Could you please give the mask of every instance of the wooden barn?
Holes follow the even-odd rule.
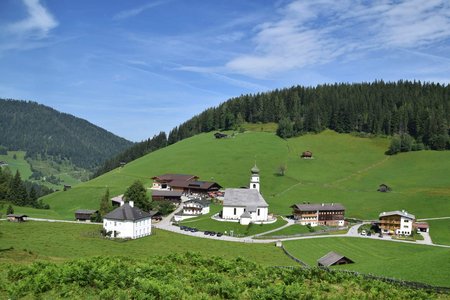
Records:
[[[75,219],[78,221],[90,222],[92,214],[98,213],[98,210],[93,210],[81,209],[76,211],[75,212]]]
[[[312,159],[313,157],[313,153],[310,151],[304,151],[301,156],[302,159]]]
[[[152,193],[152,200],[155,201],[166,201],[174,203],[181,203],[181,196],[183,195],[183,191],[178,191],[172,190],[166,191],[168,190],[153,190]]]
[[[380,184],[378,189],[377,190],[377,191],[382,192],[387,192],[391,191],[391,189],[388,185],[384,184]]]
[[[227,138],[228,136],[229,135],[222,133],[218,132],[217,131],[214,135],[216,139],[218,139]]]
[[[8,221],[13,222],[23,222],[27,220],[25,219],[29,216],[22,214],[8,214],[7,217]]]
[[[317,261],[319,267],[329,267],[334,265],[338,265],[354,263],[351,259],[347,258],[347,257],[332,251],[331,251]]]

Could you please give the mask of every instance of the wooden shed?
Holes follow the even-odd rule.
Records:
[[[29,216],[22,214],[23,215],[17,214],[8,214],[7,217],[8,221],[13,222],[23,222],[27,220],[25,219]]]
[[[301,158],[305,159],[309,159],[313,158],[313,153],[310,151],[304,151],[301,156]]]
[[[382,192],[387,192],[391,191],[391,189],[388,185],[384,184],[380,184],[378,189],[377,190],[377,191]]]
[[[75,219],[78,221],[85,221],[90,222],[91,216],[99,211],[95,210],[80,209],[80,210],[75,211]]]
[[[219,139],[228,137],[228,135],[223,133],[218,132],[217,131],[214,135],[216,139]]]
[[[338,253],[332,251],[320,258],[317,262],[319,267],[327,267],[335,265],[340,265],[345,264],[354,263],[352,260]]]

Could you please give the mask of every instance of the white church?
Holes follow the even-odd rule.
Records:
[[[260,193],[260,185],[259,170],[256,165],[251,170],[251,176],[249,188],[229,188],[225,190],[224,200],[223,202],[222,219],[232,221],[237,221],[243,225],[247,225],[251,223],[262,223],[270,221],[268,211],[269,206]]]

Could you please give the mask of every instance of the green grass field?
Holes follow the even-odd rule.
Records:
[[[346,216],[367,219],[376,219],[381,211],[406,209],[418,218],[450,216],[450,185],[447,179],[450,175],[450,151],[426,151],[403,153],[392,157],[384,155],[389,143],[387,138],[363,138],[327,131],[317,134],[309,134],[284,141],[272,133],[247,131],[232,138],[216,140],[211,133],[198,135],[152,153],[90,181],[79,185],[68,191],[55,193],[44,198],[45,202],[49,203],[52,209],[48,214],[63,219],[72,219],[74,210],[81,208],[91,209],[96,208],[107,187],[113,196],[123,193],[134,180],[140,179],[147,187],[151,185],[151,177],[165,173],[186,173],[198,175],[202,180],[215,180],[225,187],[234,187],[247,186],[249,179],[249,169],[253,166],[255,158],[261,171],[261,190],[266,200],[270,205],[270,212],[277,214],[291,214],[290,206],[295,203],[310,202],[341,202],[347,207]],[[376,191],[380,183],[385,183],[392,187],[392,193],[381,193]],[[311,160],[304,160],[299,157],[303,150],[311,150],[315,157]],[[286,176],[278,176],[279,165],[287,165]]]
[[[182,253],[190,251],[212,256],[221,256],[232,259],[240,256],[252,261],[265,265],[290,265],[294,263],[282,251],[273,244],[253,244],[219,241],[176,234],[161,230],[154,230],[151,236],[129,241],[119,241],[109,240],[97,237],[101,226],[97,225],[62,223],[38,222],[28,221],[20,224],[0,221],[0,233],[1,249],[14,247],[14,251],[0,251],[0,262],[6,263],[8,262],[17,263],[33,261],[37,259],[57,261],[98,255],[125,256],[136,258],[144,258],[157,255],[165,255],[171,253]]]
[[[279,217],[275,223],[271,224],[259,224],[241,225],[236,222],[222,222],[211,219],[211,216],[221,211],[222,207],[221,205],[213,204],[210,208],[210,213],[199,217],[185,220],[179,223],[186,226],[194,227],[202,231],[212,231],[225,233],[226,231],[229,235],[232,230],[234,236],[249,236],[264,232],[269,231],[282,226],[286,224],[286,221]]]
[[[445,219],[441,220],[431,220],[427,221],[430,227],[430,235],[432,239],[433,243],[446,245],[450,245],[450,219]]]
[[[335,251],[352,259],[356,263],[346,265],[336,266],[332,268],[351,270],[399,279],[429,283],[433,285],[450,287],[450,269],[446,266],[450,266],[450,249],[429,246],[409,244],[388,241],[356,238],[320,238],[316,239],[311,239],[283,242],[286,249],[293,255],[311,265],[317,265],[316,261],[330,251]]]
[[[0,161],[6,161],[8,164],[8,168],[11,170],[12,174],[15,174],[17,170],[20,172],[22,179],[25,179],[29,178],[32,173],[31,168],[29,164],[25,159],[24,157],[26,152],[22,151],[9,151],[8,150],[7,155],[0,155]],[[14,154],[16,157],[16,159],[14,159]]]

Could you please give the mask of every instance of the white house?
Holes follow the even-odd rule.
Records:
[[[151,234],[151,214],[143,211],[138,208],[134,207],[134,201],[130,201],[127,203],[122,202],[121,206],[104,216],[103,221],[103,228],[108,232],[112,232],[112,237],[119,238],[129,238],[134,239],[146,236]]]
[[[183,206],[182,211],[174,215],[174,217],[175,221],[179,221],[190,218],[196,217],[200,215],[206,214],[210,212],[210,201],[208,200],[196,199],[191,199],[186,201],[182,204]]]
[[[398,234],[407,235],[411,235],[413,229],[413,225],[415,220],[415,216],[409,213],[404,210],[400,211],[396,210],[398,211],[382,212],[379,216],[380,226],[382,233],[400,235]]]
[[[226,220],[238,220],[241,224],[246,225],[252,222],[261,222],[268,221],[268,205],[257,189],[246,189],[230,188],[225,190],[224,202],[223,203],[222,218]]]

